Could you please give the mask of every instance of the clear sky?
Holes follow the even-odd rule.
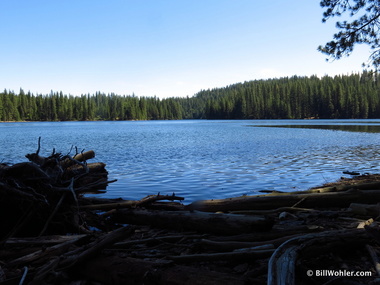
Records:
[[[0,0],[0,34],[2,39],[0,47],[0,90],[6,89],[18,92],[20,88],[35,94],[48,94],[52,90],[74,95],[93,94],[97,91],[127,95],[168,97],[191,96],[203,89],[222,87],[239,82],[295,75],[299,76],[349,74],[362,71],[361,63],[367,61],[370,51],[366,48],[358,47],[350,57],[337,61],[325,62],[326,56],[317,51],[317,46],[330,40],[335,30],[335,19],[325,24],[321,22],[323,10],[319,7],[319,0],[273,0],[269,1],[249,0],[59,0]]]

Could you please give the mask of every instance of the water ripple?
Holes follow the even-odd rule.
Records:
[[[41,154],[48,155],[53,148],[65,154],[69,151],[72,144],[79,148],[94,149],[97,154],[96,161],[105,161],[111,179],[118,179],[118,182],[111,184],[104,197],[121,197],[125,199],[139,199],[147,195],[159,193],[166,194],[174,193],[185,197],[187,202],[202,199],[211,199],[259,193],[260,190],[272,190],[287,191],[302,190],[328,182],[337,180],[346,169],[362,172],[379,172],[379,133],[348,132],[343,130],[335,131],[331,126],[327,129],[313,128],[274,128],[269,125],[290,124],[305,124],[305,121],[277,121],[163,121],[141,122],[90,122],[32,123],[0,123],[0,142],[3,146],[0,151],[0,161],[18,162],[25,161],[24,155],[35,151],[37,146],[37,137],[42,136],[42,145]],[[338,121],[325,121],[324,124],[336,125]],[[245,127],[257,124],[265,127]],[[373,121],[372,126],[380,121]]]

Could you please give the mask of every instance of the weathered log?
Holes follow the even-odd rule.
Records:
[[[185,207],[185,205],[179,202],[155,202],[153,203],[145,206],[145,208],[146,208],[154,210],[174,211],[184,211]]]
[[[131,235],[135,231],[134,227],[125,226],[110,233],[92,243],[88,245],[86,249],[78,254],[74,254],[70,253],[70,252],[66,254],[67,258],[61,262],[60,261],[59,267],[64,268],[69,268],[75,265],[83,262],[94,256],[98,252],[107,246],[114,244],[117,241],[121,239]]]
[[[248,210],[234,211],[230,211],[231,214],[235,214],[254,215],[262,215],[275,214],[280,213],[285,211],[288,212],[316,212],[319,210],[307,208],[289,207],[280,207],[280,208],[268,210]]]
[[[105,168],[106,164],[101,162],[96,162],[94,163],[89,163],[85,165],[79,164],[75,164],[65,169],[64,176],[65,174],[65,178],[70,177],[81,174],[86,173],[106,172]]]
[[[116,201],[111,203],[101,204],[86,205],[80,206],[80,209],[97,210],[105,210],[118,209],[127,208],[144,207],[153,203],[157,201],[168,200],[184,200],[184,198],[173,195],[150,195],[140,200],[128,200],[120,202]]]
[[[114,216],[115,221],[130,224],[146,224],[159,227],[169,228],[173,228],[181,230],[193,230],[211,233],[222,234],[232,234],[270,230],[273,224],[273,220],[262,216],[249,216],[226,214],[219,214],[199,212],[175,211],[177,212],[167,211],[160,211],[137,209],[119,209]]]
[[[376,271],[378,276],[380,276],[380,260],[377,253],[373,247],[367,244],[366,247],[366,248],[370,255],[374,265]]]
[[[364,216],[378,217],[380,214],[380,205],[379,203],[374,205],[375,204],[367,204],[351,203],[349,207],[349,208],[352,212],[353,213],[357,215]]]
[[[167,262],[162,261],[158,262],[137,259],[128,257],[108,256],[99,256],[88,261],[81,269],[78,273],[85,279],[101,283],[106,285],[123,284],[159,284],[182,285],[217,285],[221,284],[238,285],[250,284],[245,276],[228,274],[223,272],[218,272],[205,268],[195,268],[190,266],[178,265],[167,266]]]
[[[380,200],[380,190],[349,190],[351,191],[322,193],[302,194],[283,194],[274,196],[268,195],[245,196],[233,198],[209,200],[203,200],[194,202],[185,207],[185,209],[209,212],[214,212],[221,211],[223,212],[241,210],[267,210],[285,207],[291,207],[299,202],[298,207],[311,208],[315,207],[318,208],[339,207],[337,208],[348,207],[352,202],[363,203],[378,203]]]
[[[93,158],[95,157],[95,152],[92,150],[88,150],[90,151],[83,152],[78,154],[73,157],[73,159],[77,160],[82,162]]]
[[[205,262],[208,261],[245,261],[249,260],[251,261],[256,259],[267,258],[273,254],[274,250],[272,249],[248,249],[250,250],[239,252],[226,252],[222,253],[202,254],[185,255],[173,256],[168,256],[169,259],[177,263]]]
[[[0,282],[2,282],[6,280],[6,274],[5,273],[1,267],[0,265]]]
[[[109,248],[117,249],[121,249],[128,248],[134,245],[138,244],[151,243],[170,242],[174,242],[182,240],[195,239],[200,239],[205,237],[205,235],[185,235],[181,234],[183,235],[162,236],[150,238],[134,240],[127,241],[121,242],[116,243],[112,246]]]
[[[220,251],[230,251],[238,249],[245,248],[260,246],[271,244],[272,245],[276,248],[286,241],[297,236],[303,235],[301,234],[297,234],[295,235],[285,236],[280,238],[263,241],[250,242],[234,241],[216,241],[204,239],[203,238],[200,242],[201,245],[203,245],[209,249],[214,249]]]
[[[88,235],[82,234],[84,235],[55,235],[36,237],[14,238],[10,238],[4,243],[9,246],[14,245],[14,246],[29,245],[29,246],[38,245],[38,246],[50,244],[59,244],[67,241],[74,240],[87,236]]]
[[[377,243],[380,243],[380,227],[378,223],[376,222],[374,222],[369,225],[364,227],[365,231],[376,240]]]
[[[350,189],[367,190],[380,189],[380,182],[371,182],[359,183],[344,185],[346,184],[341,185],[326,187],[317,188],[313,188],[305,191],[305,192],[314,193],[337,192],[346,191]]]
[[[82,210],[102,210],[106,211],[107,210],[118,209],[127,208],[131,208],[136,206],[137,201],[131,200],[127,200],[121,202],[113,203],[101,204],[85,205],[78,207]]]
[[[371,218],[365,221],[360,222],[357,227],[359,229],[363,229],[367,226],[370,226],[373,222],[374,224],[374,220]]]
[[[104,188],[105,190],[108,185],[108,184],[113,183],[117,181],[116,179],[112,180],[103,179],[99,179],[99,180],[94,181],[84,184],[83,186],[77,187],[74,189],[75,193],[96,193],[94,194],[100,193],[104,193]],[[80,183],[83,184],[83,182]]]
[[[13,165],[9,167],[4,170],[3,175],[5,177],[14,177],[18,179],[25,180],[25,179],[42,180],[49,180],[51,179],[49,175],[43,170],[41,169],[39,165],[33,162],[22,162]]]
[[[159,195],[161,194],[154,195],[150,195],[138,201],[137,200],[136,206],[144,206],[148,204],[150,204],[157,201],[166,200],[174,201],[175,200],[183,201],[186,198],[177,196],[173,193],[173,195]]]
[[[271,230],[266,232],[245,233],[228,236],[219,236],[213,237],[213,241],[231,241],[254,242],[265,242],[269,240],[273,240],[293,235],[304,235],[306,234],[320,232],[324,230],[324,228],[314,225],[303,225],[297,226],[285,225],[281,227],[275,224]]]
[[[9,262],[8,261],[8,266],[13,266],[25,264],[30,264],[30,263],[43,258],[48,258],[51,256],[58,256],[66,252],[69,247],[73,244],[77,242],[81,239],[85,238],[87,237],[82,235],[72,239],[68,240],[62,243],[55,245],[52,246],[45,249],[37,250],[37,251],[22,257],[13,260]]]
[[[337,243],[341,244],[348,240],[351,243],[365,242],[369,240],[369,237],[363,229],[355,229],[351,230],[344,230],[323,232],[321,233],[309,234],[293,238],[284,243],[274,252],[269,261],[268,268],[268,274],[267,285],[279,285],[286,284],[291,285],[295,284],[296,275],[295,271],[297,258],[301,254],[303,250],[310,250],[311,247],[315,247],[315,254],[321,253],[323,246],[325,251],[335,247]]]
[[[58,256],[53,256],[49,261],[39,268],[38,269],[38,270],[33,277],[33,278],[29,283],[28,281],[28,285],[39,285],[45,283],[42,281],[46,280],[46,276],[56,269],[57,265],[58,266],[60,259]],[[58,282],[53,282],[56,283]]]

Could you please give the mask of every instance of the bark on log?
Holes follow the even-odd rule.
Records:
[[[115,202],[103,204],[97,204],[80,206],[80,209],[97,210],[106,210],[119,209],[126,208],[145,207],[157,201],[168,200],[180,200],[180,201],[184,200],[184,198],[173,195],[150,195],[138,201],[136,200],[128,200],[120,202],[117,201]]]
[[[131,235],[136,230],[132,227],[126,226],[112,232],[90,244],[87,249],[79,253],[80,254],[71,255],[67,253],[68,257],[58,265],[65,269],[73,266],[77,264],[81,263],[90,258],[99,251],[108,246],[113,244],[117,241],[121,239]]]
[[[380,190],[349,190],[351,191],[324,193],[302,194],[283,194],[274,196],[270,195],[245,196],[241,197],[223,199],[207,200],[203,200],[194,202],[185,207],[185,209],[209,212],[214,212],[221,211],[223,212],[241,210],[267,210],[285,207],[291,207],[299,202],[298,207],[309,208],[318,208],[339,207],[337,208],[348,207],[352,202],[361,203],[378,203],[380,200]]]
[[[288,207],[283,207],[279,208],[270,210],[249,210],[233,211],[229,212],[232,214],[236,214],[253,215],[262,215],[277,214],[285,211],[286,212],[317,212],[318,210],[308,208]]]
[[[78,154],[73,157],[73,159],[77,160],[82,162],[93,158],[95,157],[95,152],[92,150],[91,150],[81,153]]]
[[[87,205],[80,206],[79,209],[84,210],[102,210],[106,211],[107,210],[118,209],[127,208],[131,208],[136,206],[137,201],[129,200],[126,201],[114,203],[101,204]]]
[[[274,253],[269,260],[267,285],[279,285],[286,284],[291,285],[295,284],[296,277],[295,272],[296,262],[298,257],[302,252],[304,250],[310,250],[310,247],[316,246],[315,252],[320,253],[321,249],[321,245],[325,246],[331,243],[331,247],[335,247],[336,243],[344,243],[346,239],[352,242],[362,241],[364,242],[369,240],[369,237],[363,229],[355,229],[353,230],[349,230],[331,231],[313,234],[304,235],[299,237],[292,238],[281,245]]]
[[[230,251],[238,249],[245,248],[260,246],[271,244],[272,245],[276,248],[286,241],[297,236],[299,236],[302,234],[295,234],[297,235],[293,235],[281,237],[276,239],[272,239],[264,241],[249,242],[233,241],[216,241],[204,239],[203,238],[200,242],[201,245],[207,246],[208,249],[214,249],[220,251]]]
[[[166,263],[160,262],[155,262],[127,257],[123,258],[116,256],[108,256],[106,257],[97,257],[91,260],[84,265],[79,272],[85,279],[94,281],[106,285],[123,284],[138,285],[136,284],[179,285],[218,285],[223,284],[236,285],[253,284],[247,281],[247,277],[239,275],[233,275],[221,272],[217,272],[206,269],[180,265],[176,265],[168,267]]]
[[[378,217],[380,214],[380,204],[374,204],[376,205],[371,204],[367,204],[351,203],[349,207],[352,212],[353,213],[357,215],[364,216]]]
[[[333,186],[329,187],[313,188],[309,190],[303,192],[316,193],[335,192],[339,192],[346,191],[350,189],[367,190],[380,189],[380,182],[368,182],[366,183],[360,183],[344,185]]]
[[[378,276],[380,276],[380,260],[377,254],[377,253],[373,247],[367,244],[366,247],[370,255],[374,265],[376,271]]]
[[[114,249],[125,249],[137,244],[152,243],[158,243],[165,242],[165,243],[169,242],[173,243],[177,241],[180,241],[192,239],[200,239],[206,236],[204,235],[185,235],[181,234],[183,235],[166,236],[150,238],[143,239],[133,240],[122,242],[115,243],[111,248]]]
[[[8,262],[8,266],[14,266],[24,264],[29,264],[39,259],[45,258],[53,255],[58,256],[62,254],[67,251],[68,248],[73,244],[77,242],[81,239],[85,237],[79,236],[75,238],[59,244],[57,245],[52,246],[45,249],[42,249],[35,252]]]
[[[71,177],[79,174],[86,173],[92,173],[103,172],[107,171],[105,169],[106,164],[105,163],[97,162],[95,163],[88,163],[87,165],[75,164],[65,169],[65,173],[64,174],[66,179],[69,179],[66,177]]]
[[[240,252],[226,252],[222,253],[204,254],[183,255],[175,256],[169,256],[168,258],[172,260],[177,263],[205,262],[208,261],[245,261],[258,259],[270,257],[273,253],[275,251],[272,249],[257,250],[251,249],[251,250]]]
[[[138,209],[120,209],[114,216],[115,220],[122,223],[133,224],[146,224],[159,227],[168,228],[174,228],[180,230],[194,230],[204,232],[219,234],[233,234],[257,231],[263,231],[270,230],[273,224],[272,220],[262,216],[249,216],[225,214],[215,214],[211,213],[178,211],[174,212],[168,211],[153,211]]]
[[[273,240],[293,235],[304,235],[306,234],[320,232],[324,230],[323,228],[315,225],[307,225],[295,226],[287,225],[284,227],[279,227],[275,225],[270,231],[264,232],[246,233],[229,236],[221,236],[213,237],[213,241],[231,241],[254,242],[264,242],[269,240]]]
[[[49,236],[34,237],[26,238],[10,238],[4,243],[9,246],[13,245],[18,246],[23,245],[27,245],[31,246],[36,245],[57,244],[72,240],[76,240],[83,237],[88,236],[86,235],[53,235]]]

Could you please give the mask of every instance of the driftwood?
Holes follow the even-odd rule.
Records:
[[[158,261],[157,262],[128,257],[98,257],[89,261],[82,269],[83,276],[88,280],[95,280],[100,283],[108,285],[123,284],[159,284],[204,285],[217,285],[221,284],[242,285],[246,284],[246,278],[238,275],[236,276],[223,272],[214,271],[206,268],[195,268],[190,266],[176,265],[171,265]]]
[[[200,240],[200,245],[207,247],[209,249],[213,249],[219,251],[230,251],[243,248],[248,248],[260,246],[271,245],[275,248],[279,246],[283,243],[290,239],[300,235],[302,234],[295,234],[297,235],[286,236],[275,239],[270,239],[263,241],[250,242],[238,241],[215,241],[204,239]]]
[[[15,245],[19,246],[26,245],[32,246],[31,245],[39,245],[55,244],[59,244],[63,242],[74,240],[87,236],[88,235],[63,235],[65,236],[59,235],[51,235],[49,236],[32,237],[26,238],[10,238],[4,243],[7,245]]]
[[[363,243],[368,241],[369,237],[363,229],[332,231],[301,236],[293,238],[282,244],[271,257],[268,266],[268,280],[267,285],[275,285],[286,284],[291,285],[295,284],[296,276],[296,263],[297,259],[302,252],[306,250],[310,251],[311,247],[316,247],[313,252],[320,254],[322,250],[331,250],[336,247],[336,243],[343,244],[347,241],[351,244],[360,242]],[[307,272],[303,272],[305,276]]]
[[[380,205],[379,203],[375,204],[367,204],[351,203],[349,207],[349,208],[354,214],[364,216],[370,216],[375,218],[379,216],[380,216]]]
[[[74,160],[81,161],[81,162],[86,161],[95,157],[95,152],[92,150],[84,152],[83,152],[75,155],[73,158]]]
[[[274,195],[268,195],[246,196],[234,198],[196,201],[185,207],[185,209],[212,212],[220,211],[224,212],[240,210],[269,210],[284,207],[291,207],[297,204],[297,207],[311,208],[348,207],[352,202],[361,203],[371,203],[380,201],[380,190],[348,190],[343,192],[336,192],[304,194],[298,194],[290,193],[286,194],[282,193]]]
[[[232,261],[238,260],[239,261],[245,261],[249,260],[251,261],[257,259],[270,257],[274,251],[273,249],[268,249],[259,247],[259,249],[253,249],[251,248],[245,251],[237,252],[228,252],[208,254],[181,255],[179,256],[169,256],[168,258],[172,260],[177,263],[203,262],[206,261],[221,261],[225,260]],[[266,246],[269,247],[271,246]]]
[[[95,210],[109,210],[116,209],[129,208],[144,207],[148,207],[152,205],[153,203],[157,201],[168,200],[172,201],[175,200],[183,201],[184,199],[183,197],[179,197],[174,195],[174,192],[173,195],[150,195],[140,200],[119,201],[111,202],[113,203],[99,204],[94,204],[81,206],[80,209]]]
[[[88,245],[86,250],[78,254],[66,253],[67,258],[64,261],[60,262],[59,267],[65,268],[69,268],[80,263],[82,263],[92,257],[98,252],[107,246],[114,244],[115,242],[132,234],[136,230],[132,227],[126,226],[114,231],[100,239]]]
[[[40,139],[37,152],[26,156],[31,161],[10,165],[0,164],[0,216],[10,218],[2,220],[3,226],[0,230],[0,284],[8,284],[182,284],[336,284],[330,279],[311,279],[305,275],[307,269],[323,268],[327,259],[348,269],[351,265],[344,255],[351,252],[358,252],[361,257],[353,259],[365,270],[380,274],[378,251],[380,243],[380,227],[376,221],[379,215],[380,189],[379,184],[380,176],[357,178],[356,182],[344,180],[342,184],[289,193],[275,191],[267,195],[248,196],[226,199],[199,201],[183,206],[184,197],[174,195],[150,195],[140,200],[126,201],[119,199],[89,198],[83,196],[84,191],[103,191],[109,182],[104,163],[87,163],[96,155],[93,151],[64,155],[53,152],[48,158],[40,155]],[[356,280],[356,284],[368,284],[368,279]]]
[[[10,266],[29,264],[34,261],[40,259],[44,258],[44,257],[53,255],[58,256],[66,252],[69,247],[74,243],[78,242],[81,238],[85,238],[82,236],[80,236],[62,243],[46,248],[37,251],[33,253],[26,256],[23,256],[14,260],[11,261],[7,264]]]
[[[182,211],[178,212],[166,211],[152,211],[140,209],[123,209],[116,212],[114,219],[119,222],[123,223],[142,224],[147,224],[162,227],[186,230],[194,230],[204,232],[208,232],[220,234],[234,234],[243,232],[262,231],[270,230],[274,222],[268,218],[261,216],[245,216],[241,215],[219,214],[199,212],[190,212]]]
[[[374,266],[378,276],[380,276],[380,260],[377,253],[374,248],[370,245],[369,246],[367,243],[366,248],[369,253],[374,264]]]
[[[123,249],[128,248],[134,245],[141,244],[149,243],[170,242],[177,242],[183,240],[181,241],[188,239],[200,239],[206,236],[204,235],[186,235],[182,234],[180,235],[168,236],[160,237],[156,237],[143,239],[126,241],[122,242],[115,243],[111,248],[114,249]]]
[[[78,211],[72,210],[78,207],[78,196],[85,191],[94,191],[100,189],[105,189],[107,185],[114,181],[108,181],[104,163],[97,163],[87,164],[86,160],[95,157],[94,151],[89,151],[71,156],[53,152],[48,158],[40,155],[41,141],[39,137],[37,152],[25,156],[31,161],[7,165],[2,164],[0,168],[0,216],[7,216],[0,229],[0,244],[13,236],[34,236],[53,233],[60,234],[86,232],[85,226],[81,224],[81,218]]]

